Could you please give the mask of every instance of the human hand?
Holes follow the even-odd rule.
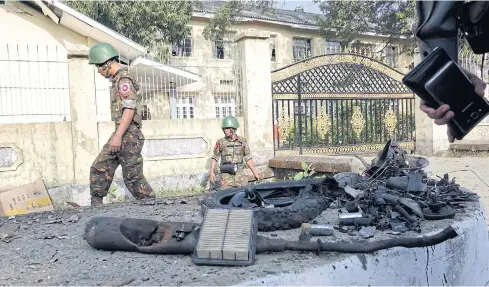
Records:
[[[217,180],[216,179],[214,172],[211,172],[209,175],[209,180],[212,184],[213,183]]]
[[[435,124],[440,125],[446,125],[454,117],[454,113],[450,109],[449,105],[444,104],[436,109],[429,107],[422,99],[420,102],[420,109],[425,113],[432,119],[434,120]],[[474,86],[475,91],[479,96],[484,97],[484,91],[486,87],[486,83],[483,82],[479,77],[463,68],[465,73]],[[448,139],[450,143],[453,143],[455,139],[451,133],[450,129],[448,127],[447,132]]]
[[[114,134],[111,139],[109,143],[110,151],[114,153],[119,151],[121,147],[122,143],[122,138],[116,134]]]
[[[259,173],[255,172],[254,175],[257,181],[260,181],[261,179],[261,177]]]

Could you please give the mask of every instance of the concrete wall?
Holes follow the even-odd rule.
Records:
[[[0,190],[7,190],[43,178],[48,188],[61,191],[54,197],[66,201],[77,201],[82,204],[87,204],[89,199],[88,184],[89,167],[98,152],[108,140],[114,129],[113,122],[99,122],[95,131],[99,135],[92,155],[74,153],[73,139],[72,122],[52,123],[14,124],[2,125],[0,131],[0,153],[2,166],[0,170]],[[223,136],[220,127],[220,119],[203,119],[201,120],[175,120],[145,121],[143,131],[147,139],[143,148],[144,164],[144,172],[158,193],[172,192],[177,193],[191,189],[195,186],[203,189],[207,187],[207,175],[210,164],[210,156],[215,142]],[[129,195],[122,181],[122,172],[120,166],[116,172],[114,187],[118,186],[120,195]],[[75,196],[66,193],[77,185],[79,195]],[[86,140],[77,146],[86,145]],[[244,130],[240,129],[239,134],[244,134]],[[75,166],[80,167],[75,171]]]
[[[3,123],[0,129],[0,190],[7,190],[43,178],[56,204],[69,200],[84,205],[89,203],[89,170],[93,161],[114,130],[114,123],[110,121],[108,89],[108,80],[94,73],[94,68],[88,64],[88,42],[95,42],[63,28],[38,12],[19,3],[0,7],[1,22],[6,26],[16,26],[0,43],[20,43],[34,45],[40,43],[60,46],[64,54],[66,89],[64,99],[67,103],[69,119],[62,122],[34,123]],[[215,105],[203,100],[201,105],[204,115],[194,119],[168,119],[169,107],[163,103],[152,103],[161,106],[163,113],[154,120],[143,121],[143,130],[146,140],[143,150],[144,164],[144,173],[158,195],[183,194],[200,192],[209,187],[207,180],[211,153],[216,141],[223,136],[220,126],[222,119],[216,117]],[[241,124],[238,134],[247,137],[255,157],[255,166],[266,165],[273,155],[271,118],[270,67],[255,66],[256,59],[266,62],[268,53],[256,47],[266,47],[267,35],[254,38],[241,39],[235,45],[242,47],[243,53],[253,53],[242,58],[238,64],[244,68],[246,83],[243,88],[244,110],[257,114],[246,119],[238,117]],[[119,166],[111,190],[119,197],[129,194],[122,181],[122,172]],[[2,88],[0,95],[3,103],[5,94]],[[187,86],[189,93],[200,95]],[[169,95],[159,91],[159,97],[165,97]],[[28,102],[18,102],[25,106]]]
[[[293,38],[307,38],[311,39],[312,52],[311,56],[315,56],[324,54],[326,50],[326,40],[321,35],[319,30],[291,27],[287,25],[281,25],[257,21],[248,21],[235,24],[231,27],[238,34],[247,30],[252,29],[270,33],[270,37],[275,38],[276,60],[272,63],[271,68],[276,69],[293,63]],[[202,66],[210,64],[215,65],[219,65],[231,67],[233,61],[225,59],[215,59],[212,55],[212,42],[205,39],[202,33],[208,22],[207,18],[194,17],[190,24],[192,28],[192,45],[193,53],[192,57],[172,57],[172,62],[186,64],[192,66]],[[354,40],[364,43],[370,43],[375,45],[376,49],[380,50],[385,46],[387,38],[383,38],[376,36],[372,36],[364,35]],[[399,60],[399,64],[398,68],[402,71],[407,71],[405,67],[413,61],[410,57],[403,55]],[[393,40],[392,45],[402,49],[405,45],[404,40]]]
[[[336,285],[341,286],[461,286],[487,286],[489,282],[489,260],[486,255],[489,251],[488,231],[485,220],[485,213],[481,202],[480,209],[468,215],[462,216],[452,225],[457,232],[458,236],[434,246],[423,248],[409,248],[397,247],[380,251],[370,254],[331,254],[323,253],[319,255],[322,262],[314,267],[306,269],[297,269],[292,272],[272,275],[252,281],[242,283],[236,286],[255,286],[259,285],[272,286],[294,285],[309,286],[317,285],[326,286]],[[447,225],[442,225],[438,232]]]
[[[25,5],[9,1],[8,5],[0,5],[0,22],[4,28],[8,26],[8,29],[3,29],[0,43],[36,44],[39,45],[56,45],[64,47],[83,43],[87,44],[88,39],[68,29],[61,25],[56,25],[50,18],[43,15],[37,11]]]
[[[74,180],[71,123],[67,122],[57,123],[51,123],[16,124],[0,125],[0,148],[2,157],[7,158],[14,159],[9,162],[3,162],[3,170],[0,170],[0,189],[8,189],[32,182],[42,177],[47,185],[58,185],[69,184]]]

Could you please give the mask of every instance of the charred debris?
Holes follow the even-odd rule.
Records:
[[[446,174],[440,179],[430,178],[425,170],[429,162],[423,158],[410,156],[395,142],[388,141],[384,148],[361,175],[356,173],[338,173],[332,177],[337,181],[339,189],[329,195],[332,201],[330,208],[338,208],[339,214],[339,231],[346,233],[356,230],[366,237],[373,230],[387,230],[392,234],[398,234],[408,231],[421,232],[420,224],[421,220],[439,220],[453,218],[457,212],[465,213],[464,208],[468,201],[478,201],[477,195],[460,186]],[[345,192],[337,192],[341,189]]]

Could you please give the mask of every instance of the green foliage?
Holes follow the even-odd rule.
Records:
[[[182,40],[187,36],[190,30],[189,24],[192,17],[193,9],[203,7],[203,1],[125,1],[101,0],[99,1],[63,1],[68,5],[80,12],[96,20],[136,42],[149,48],[152,55],[159,61],[167,61],[171,43]],[[392,37],[402,35],[411,36],[416,19],[414,5],[414,1],[325,1],[321,2],[320,7],[327,20],[317,19],[325,38],[349,44],[356,37],[365,32],[374,32]],[[273,11],[277,1],[267,0],[232,0],[220,5],[203,31],[204,39],[209,40],[223,39],[236,33],[231,27],[237,20],[244,9],[248,9],[261,12]]]
[[[194,185],[186,188],[173,188],[161,187],[156,189],[155,192],[157,198],[167,198],[185,196],[189,196],[201,194],[205,192],[207,190],[205,186]]]
[[[116,192],[118,190],[118,186],[113,184],[112,184],[109,189],[107,198],[110,203],[119,202],[124,202],[126,199],[127,198],[123,195],[118,196]]]
[[[136,42],[148,48],[154,57],[158,60],[165,61],[169,54],[169,47],[172,42],[184,39],[190,31],[189,25],[192,15],[194,1],[117,1],[101,0],[99,1],[65,1],[65,3],[74,9],[90,17]]]
[[[307,163],[303,161],[302,160],[301,164],[303,171],[299,172],[293,177],[289,177],[289,180],[293,180],[295,181],[304,179],[309,178],[311,178],[315,173],[314,169],[312,167],[312,163],[309,165],[307,165]]]
[[[392,1],[321,1],[317,0],[314,2],[320,2],[319,6],[326,19],[321,19],[317,16],[317,22],[321,28],[322,34],[328,39],[339,42],[344,46],[348,45],[357,37],[363,33],[368,32],[372,32],[390,37],[385,46],[395,37],[402,36],[406,36],[410,37],[411,45],[403,52],[412,51],[416,45],[412,36],[414,32],[416,21],[415,1],[402,1],[398,0]],[[382,49],[376,52],[382,51]]]

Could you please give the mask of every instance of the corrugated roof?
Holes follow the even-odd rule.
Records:
[[[257,7],[252,7],[250,8],[246,8],[241,11],[239,16],[246,19],[268,21],[282,23],[285,25],[300,25],[307,26],[312,29],[318,29],[320,28],[317,22],[318,18],[323,20],[327,19],[325,15],[312,13],[281,9],[276,8],[263,11]],[[202,7],[195,7],[194,12],[214,14],[220,7],[226,3],[225,1],[202,1]],[[385,35],[380,35],[375,33],[374,24],[370,24],[369,31],[364,34],[375,34],[378,36],[387,36]],[[397,36],[400,38],[405,38],[405,36]]]
[[[240,16],[246,18],[279,22],[293,24],[297,24],[310,26],[319,27],[316,22],[316,17],[319,17],[321,19],[325,19],[325,15],[305,12],[299,12],[290,10],[278,9],[271,9],[264,11],[256,7],[241,10]],[[223,1],[203,1],[202,7],[194,10],[195,12],[214,13],[226,2]]]

